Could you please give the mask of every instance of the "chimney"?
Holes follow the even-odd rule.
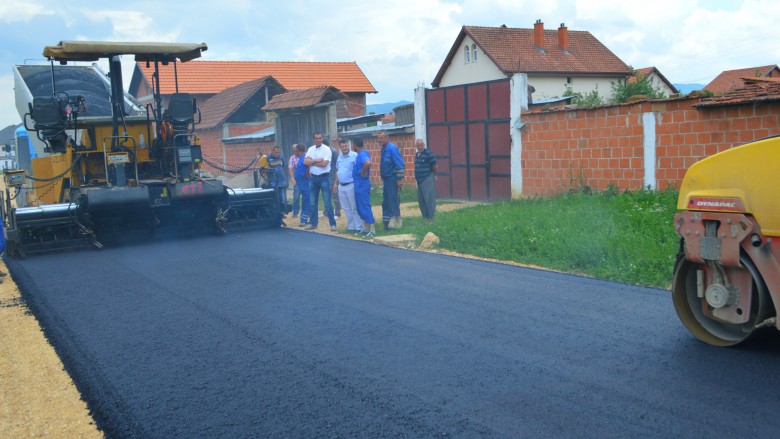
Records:
[[[534,25],[534,44],[538,49],[543,49],[544,35],[544,27],[541,19],[537,19]]]
[[[564,52],[568,52],[568,31],[565,23],[561,23],[560,27],[558,29],[558,42],[560,47]]]

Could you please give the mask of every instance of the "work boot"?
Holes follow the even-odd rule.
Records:
[[[388,222],[389,229],[394,230],[399,230],[402,226],[402,220],[400,216],[393,216],[392,218],[391,216],[389,223]]]

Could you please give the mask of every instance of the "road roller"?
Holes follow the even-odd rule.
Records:
[[[127,241],[135,242],[146,237],[226,232],[240,228],[281,226],[283,216],[281,196],[276,184],[237,189],[226,187],[222,181],[201,169],[203,158],[199,137],[195,129],[202,118],[196,100],[191,94],[178,91],[178,79],[175,93],[164,98],[160,93],[160,65],[175,65],[198,58],[208,48],[205,43],[177,43],[64,41],[44,48],[43,55],[51,64],[51,88],[33,97],[23,118],[25,127],[45,145],[43,157],[32,158],[30,168],[5,171],[6,189],[2,212],[8,252],[14,257],[86,247],[102,247],[106,242]],[[54,63],[61,65],[76,61],[96,61],[101,59],[109,61],[104,95],[111,109],[103,115],[90,115],[89,108],[98,108],[97,103],[88,101],[101,93],[81,93],[87,88],[79,79],[57,80]],[[154,66],[152,100],[144,107],[137,104],[135,112],[127,103],[122,81],[121,59],[125,55],[134,56],[135,61]],[[273,179],[275,173],[265,172],[266,179]]]
[[[763,328],[779,329],[777,319],[780,296],[780,204],[776,191],[780,190],[780,136],[773,136],[726,150],[697,162],[688,169],[680,190],[677,213],[674,218],[675,229],[680,238],[680,249],[674,269],[672,291],[674,307],[684,326],[699,340],[715,346],[736,346]]]

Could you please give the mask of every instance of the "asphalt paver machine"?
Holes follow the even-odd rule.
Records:
[[[189,93],[179,92],[176,78],[176,93],[165,97],[160,94],[160,66],[174,63],[187,62],[197,58],[208,48],[205,43],[194,44],[64,41],[57,45],[44,47],[43,55],[51,62],[54,79],[54,63],[108,60],[110,116],[89,117],[90,102],[78,93],[78,87],[59,87],[53,79],[51,95],[34,96],[24,117],[24,126],[45,144],[46,156],[33,159],[31,168],[5,172],[6,191],[2,208],[8,253],[23,256],[39,253],[92,246],[99,247],[116,240],[136,241],[140,238],[184,234],[221,233],[240,228],[277,227],[283,224],[279,189],[258,187],[239,189],[230,188],[201,168],[203,157],[199,138],[195,130],[201,116],[196,101]],[[155,66],[151,86],[153,99],[140,113],[130,114],[125,107],[120,57],[124,55],[134,56],[135,61]],[[13,198],[19,196],[25,184],[29,194],[24,203],[12,203]]]
[[[780,204],[777,191],[780,187],[780,135],[733,148],[703,159],[690,167],[681,186],[675,223],[676,232],[681,238],[681,246],[674,272],[672,288],[674,306],[681,321],[692,334],[704,342],[718,346],[732,346],[742,342],[763,327],[779,328],[777,318],[780,301]]]

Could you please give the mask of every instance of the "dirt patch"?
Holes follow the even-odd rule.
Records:
[[[52,347],[47,341],[37,321],[21,300],[19,290],[8,276],[0,286],[0,436],[9,438],[28,437],[99,438],[103,436],[94,424],[86,405]],[[5,264],[0,263],[0,270],[7,272]]]
[[[314,232],[326,234],[337,235],[344,237],[351,237],[351,235],[340,234],[338,231],[342,232],[347,228],[346,218],[342,211],[341,217],[336,219],[338,232],[331,232],[327,218],[321,216],[318,221],[318,228]],[[480,204],[476,202],[465,202],[455,201],[442,204],[438,204],[436,208],[436,213],[453,211],[462,208]],[[420,217],[421,212],[416,202],[401,203],[401,218]],[[381,230],[381,222],[382,210],[381,205],[371,207],[377,224],[378,230]],[[289,219],[285,221],[289,228],[296,228],[298,224],[298,219]]]
[[[547,271],[560,272],[558,271],[543,267],[515,262],[476,256],[437,248],[425,249],[418,248],[417,245],[403,247],[411,250],[428,252],[482,261],[498,263],[515,266],[538,269]],[[442,204],[437,204],[436,212],[448,212],[485,203],[466,201],[453,201]],[[313,232],[338,236],[343,238],[354,239],[364,239],[350,234],[345,234],[337,232],[331,232],[326,218],[319,218],[319,228]],[[421,216],[418,204],[415,202],[401,203],[401,216],[404,218]],[[379,226],[381,229],[381,206],[372,206],[372,210]],[[343,232],[346,228],[346,218],[342,215],[337,221],[337,226],[338,230]],[[291,225],[288,221],[288,226],[294,227],[298,224],[296,219]]]

